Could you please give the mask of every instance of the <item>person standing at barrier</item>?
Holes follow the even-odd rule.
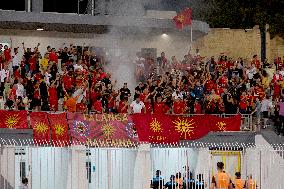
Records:
[[[253,180],[252,175],[250,175],[246,185],[247,185],[246,188],[247,189],[257,189],[257,184],[255,180]]]
[[[229,176],[224,170],[224,163],[222,162],[218,162],[217,165],[217,173],[212,177],[212,181],[211,184],[210,189],[232,189],[232,184],[231,180]]]
[[[159,170],[156,171],[156,176],[152,179],[151,184],[151,188],[156,189],[162,189],[164,185],[164,181],[161,175],[161,171]]]
[[[170,180],[170,181],[165,184],[164,188],[169,189],[178,189],[178,185],[179,186],[177,182],[174,180],[176,180],[174,175],[171,175]]]
[[[236,172],[235,175],[236,176],[235,181],[234,179],[232,186],[233,184],[233,188],[238,189],[242,189],[246,187],[246,182],[241,179],[241,173],[240,172]]]
[[[21,186],[20,184],[19,189],[29,189],[28,186],[28,179],[27,178],[23,178],[22,181]]]
[[[277,128],[279,136],[281,133],[284,135],[284,102],[282,98],[279,103],[279,109],[280,107],[279,114],[280,120],[279,124]]]

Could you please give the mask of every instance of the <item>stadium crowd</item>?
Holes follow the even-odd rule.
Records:
[[[273,67],[267,60],[263,64],[255,54],[250,62],[246,62],[241,58],[234,60],[222,54],[216,59],[212,56],[210,60],[206,60],[197,52],[194,56],[190,51],[181,62],[174,56],[168,59],[164,51],[158,59],[137,53],[135,61],[136,69],[136,75],[139,85],[135,88],[134,101],[126,82],[121,89],[117,90],[116,81],[112,81],[111,74],[104,72],[104,57],[97,56],[95,52],[83,47],[81,52],[73,45],[57,50],[49,46],[43,54],[38,50],[39,44],[33,49],[27,48],[23,42],[24,55],[19,53],[19,48],[13,48],[11,39],[11,47],[5,46],[0,52],[0,108],[5,109],[47,111],[61,111],[65,110],[73,112],[116,113],[144,113],[200,114],[204,113],[213,114],[218,114],[222,113],[233,114],[239,113],[248,114],[255,112],[259,119],[261,114],[268,119],[268,115],[273,106],[273,113],[280,123],[284,121],[281,114],[279,117],[279,103],[284,96],[284,78],[283,62],[280,57],[274,60],[276,71],[271,80],[265,69]]]

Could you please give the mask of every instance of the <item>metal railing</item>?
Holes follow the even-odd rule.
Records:
[[[223,161],[225,165],[225,170],[233,179],[235,171],[240,171],[244,180],[251,174],[260,189],[267,189],[273,182],[273,188],[280,189],[284,188],[284,180],[281,178],[284,173],[284,146],[278,146],[277,150],[273,149],[270,145],[264,145],[248,146],[244,144],[240,144],[244,149],[221,145],[219,150],[211,150],[207,147],[214,144],[192,144],[188,146],[172,148],[166,148],[156,147],[152,148],[148,145],[142,145],[131,148],[94,148],[86,146],[71,146],[62,148],[56,147],[41,147],[30,145],[23,145],[30,142],[25,141],[21,142],[22,146],[12,144],[11,142],[2,140],[2,145],[0,142],[0,189],[12,189],[17,188],[21,183],[21,178],[28,178],[29,182],[29,189],[139,189],[149,189],[151,184],[156,176],[156,170],[161,170],[162,185],[166,184],[170,179],[171,175],[181,174],[183,189],[188,189],[190,184],[194,183],[197,189],[208,189],[211,183],[212,177],[216,172],[216,162]],[[180,189],[180,187],[174,185],[173,189]],[[158,181],[159,188],[163,188]],[[186,182],[186,180],[192,180],[193,182]]]

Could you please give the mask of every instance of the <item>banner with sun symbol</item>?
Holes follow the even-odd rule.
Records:
[[[66,113],[61,113],[59,114],[49,114],[48,117],[50,123],[52,134],[52,141],[54,145],[59,146],[63,146],[68,145],[70,144],[68,130],[68,126],[66,117]]]
[[[161,114],[147,114],[149,115],[141,114],[136,114],[132,116],[135,124],[135,127],[137,130],[139,138],[139,141],[143,142],[158,143],[175,143],[179,141],[179,136],[175,130],[175,129],[172,124],[172,117],[167,115]]]
[[[50,141],[50,126],[48,120],[48,114],[44,112],[31,112],[30,114],[30,118],[31,126],[33,129],[34,143],[39,145],[44,144],[48,144]]]
[[[173,120],[172,122],[174,125],[176,132],[178,132],[180,136],[180,140],[195,140],[203,137],[207,135],[210,131],[208,125],[208,120],[202,115],[198,116],[188,117],[177,116],[173,116]]]
[[[130,144],[137,141],[133,129],[133,123],[131,117],[126,114],[90,114],[92,115],[74,113],[76,114],[68,113],[68,121],[71,131],[72,141],[78,141],[82,143],[87,143],[88,145],[95,146],[106,145],[110,144],[114,146],[126,146],[126,144]]]
[[[238,115],[229,117],[227,118],[221,118],[216,116],[210,115],[206,115],[208,120],[210,120],[210,126],[211,131],[217,132],[232,131],[240,131],[241,121],[241,116],[239,113]]]
[[[0,110],[0,128],[18,129],[28,129],[27,112],[28,111],[10,111]]]

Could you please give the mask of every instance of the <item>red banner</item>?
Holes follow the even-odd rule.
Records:
[[[134,138],[133,127],[133,123],[131,117],[126,114],[95,114],[91,115],[75,114],[69,113],[68,116],[69,124],[73,143],[79,142],[80,143],[88,143],[89,145],[96,146],[108,145],[109,146],[121,146],[121,147],[134,144],[132,143],[137,141],[135,136]]]
[[[27,115],[27,111],[10,111],[0,110],[0,128],[20,129],[28,129]]]
[[[175,129],[175,132],[179,133],[179,140],[195,140],[201,138],[205,136],[210,132],[210,128],[208,126],[208,121],[203,114],[199,116],[188,117],[176,116],[172,116],[173,121],[172,122]]]
[[[132,116],[135,124],[136,125],[134,125],[137,130],[139,138],[139,141],[145,142],[156,143],[175,143],[179,142],[179,137],[180,137],[179,133],[175,131],[175,127],[173,125],[172,117],[168,115],[164,114],[135,114]]]
[[[191,8],[187,8],[183,10],[183,11],[173,18],[174,23],[175,23],[177,28],[179,29],[183,29],[184,27],[192,24],[192,10]]]
[[[152,114],[144,115],[146,114],[137,114],[132,116],[139,136],[139,141],[154,143],[174,143],[180,140],[195,140],[206,136],[209,132],[213,131],[240,131],[241,121],[241,116],[239,115],[228,118],[221,118],[216,116],[210,115],[205,115],[189,117],[177,116],[172,115],[160,114],[156,115]]]
[[[69,144],[70,143],[69,141],[68,126],[66,117],[66,113],[62,113],[60,114],[48,114],[48,118],[51,126],[52,135],[52,141],[54,145],[59,146],[64,146]]]
[[[215,132],[226,131],[240,131],[241,123],[241,116],[239,113],[238,115],[226,118],[222,118],[217,116],[211,115],[206,115],[208,120],[210,121],[210,127],[211,131]]]
[[[30,115],[31,126],[33,129],[34,143],[37,144],[41,145],[42,144],[49,144],[50,140],[50,128],[47,116],[48,114],[44,112],[31,112]]]

